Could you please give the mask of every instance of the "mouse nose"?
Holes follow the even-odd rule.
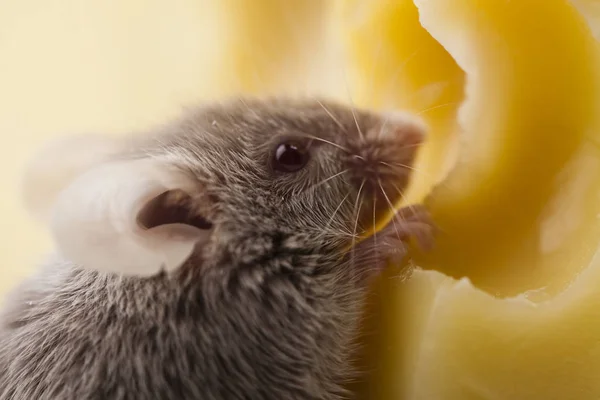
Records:
[[[351,182],[364,196],[365,209],[361,213],[368,213],[359,218],[366,221],[366,226],[370,226],[385,214],[392,212],[402,199],[403,193],[412,175],[414,161],[418,150],[425,139],[426,126],[417,118],[402,112],[393,112],[382,115],[381,122],[364,132],[362,140],[356,142],[347,158],[348,168],[351,172]]]
[[[424,142],[426,135],[426,128],[424,122],[420,119],[404,112],[395,111],[381,115],[380,121],[362,135],[362,140],[355,142],[347,156],[347,166],[351,171],[355,184],[371,186],[380,186],[390,183],[402,184],[406,175],[411,171],[413,162],[419,147]]]

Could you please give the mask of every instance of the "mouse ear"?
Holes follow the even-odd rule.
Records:
[[[191,192],[199,190],[186,176],[165,166],[157,160],[144,159],[104,163],[90,169],[79,176],[58,195],[51,217],[51,231],[60,253],[71,261],[85,268],[110,272],[149,276],[164,270],[172,270],[178,267],[190,256],[196,245],[207,242],[210,236],[211,226],[208,222],[190,219]]]
[[[90,135],[76,135],[51,142],[40,150],[26,167],[21,185],[21,193],[25,208],[35,218],[46,221],[59,193],[77,176],[100,162],[104,161],[113,154],[119,152],[123,146],[122,141],[110,137]]]

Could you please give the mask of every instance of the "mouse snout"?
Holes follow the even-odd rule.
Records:
[[[400,201],[414,169],[413,165],[418,151],[425,138],[426,127],[420,120],[407,114],[399,112],[384,114],[379,122],[372,127],[361,132],[356,141],[349,146],[350,150],[346,157],[346,163],[351,175],[351,182],[361,194],[365,202],[372,203],[364,210],[370,225],[374,219],[379,220],[378,213],[383,212],[391,212]]]
[[[356,140],[349,144],[349,151],[346,157],[347,167],[350,171],[353,183],[366,189],[370,187],[379,188],[394,184],[403,188],[408,177],[412,171],[415,157],[420,145],[424,142],[426,129],[422,121],[408,114],[401,112],[385,113],[379,122],[369,129],[360,132]]]

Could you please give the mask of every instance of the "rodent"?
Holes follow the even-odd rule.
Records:
[[[433,245],[434,227],[425,209],[419,204],[402,209],[377,234],[359,242],[356,237],[372,228],[372,221],[397,203],[411,176],[411,167],[426,132],[421,123],[403,115],[388,115],[317,99],[242,98],[195,108],[153,133],[133,138],[105,164],[118,161],[120,168],[141,160],[150,162],[166,175],[177,172],[187,177],[187,188],[172,187],[142,204],[136,219],[147,230],[175,223],[191,226],[204,233],[182,265],[141,275],[116,273],[119,268],[101,263],[111,259],[112,248],[102,248],[97,258],[99,269],[79,264],[60,252],[8,297],[0,318],[0,400],[87,399],[287,399],[335,399],[347,397],[340,385],[353,374],[349,369],[350,345],[368,280],[392,257],[402,257],[408,237],[416,237],[423,248]],[[109,201],[120,202],[119,195]]]

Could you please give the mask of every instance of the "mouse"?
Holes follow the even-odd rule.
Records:
[[[427,250],[434,245],[435,225],[422,204],[398,206],[411,179],[415,160],[427,134],[423,122],[408,113],[372,111],[325,99],[268,97],[264,98],[241,97],[193,107],[151,131],[111,140],[112,150],[71,179],[54,195],[48,222],[57,250],[7,296],[0,314],[0,400],[60,399],[257,399],[322,400],[350,398],[342,384],[352,377],[351,362],[352,348],[369,282],[390,264],[405,259],[410,241]]]

